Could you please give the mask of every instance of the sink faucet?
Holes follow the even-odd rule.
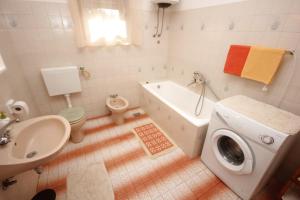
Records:
[[[10,136],[9,132],[10,132],[8,129],[8,127],[14,123],[21,121],[17,118],[15,119],[10,120],[7,124],[0,129],[0,145],[5,145],[10,142]]]

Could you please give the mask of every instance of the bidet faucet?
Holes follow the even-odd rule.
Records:
[[[10,141],[10,130],[8,129],[12,124],[21,121],[18,118],[10,120],[7,124],[0,129],[0,145],[5,145],[9,143]]]

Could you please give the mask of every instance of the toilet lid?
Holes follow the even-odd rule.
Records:
[[[71,107],[73,108],[68,108],[61,111],[59,114],[60,115],[67,119],[70,122],[68,123],[73,123],[78,121],[84,117],[85,116],[85,112],[83,108],[81,107]]]

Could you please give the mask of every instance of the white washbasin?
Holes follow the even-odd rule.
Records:
[[[44,116],[30,119],[22,122],[13,124],[10,133],[11,138],[11,142],[3,146],[0,146],[0,181],[10,177],[23,172],[37,167],[43,164],[53,158],[63,147],[69,139],[71,130],[70,125],[68,121],[62,117],[55,115],[47,115],[49,116]]]

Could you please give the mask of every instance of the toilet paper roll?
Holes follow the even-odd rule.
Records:
[[[17,101],[11,106],[12,114],[18,115],[17,116],[22,118],[29,115],[29,111],[30,113],[28,105],[27,106],[26,102],[21,101]]]

